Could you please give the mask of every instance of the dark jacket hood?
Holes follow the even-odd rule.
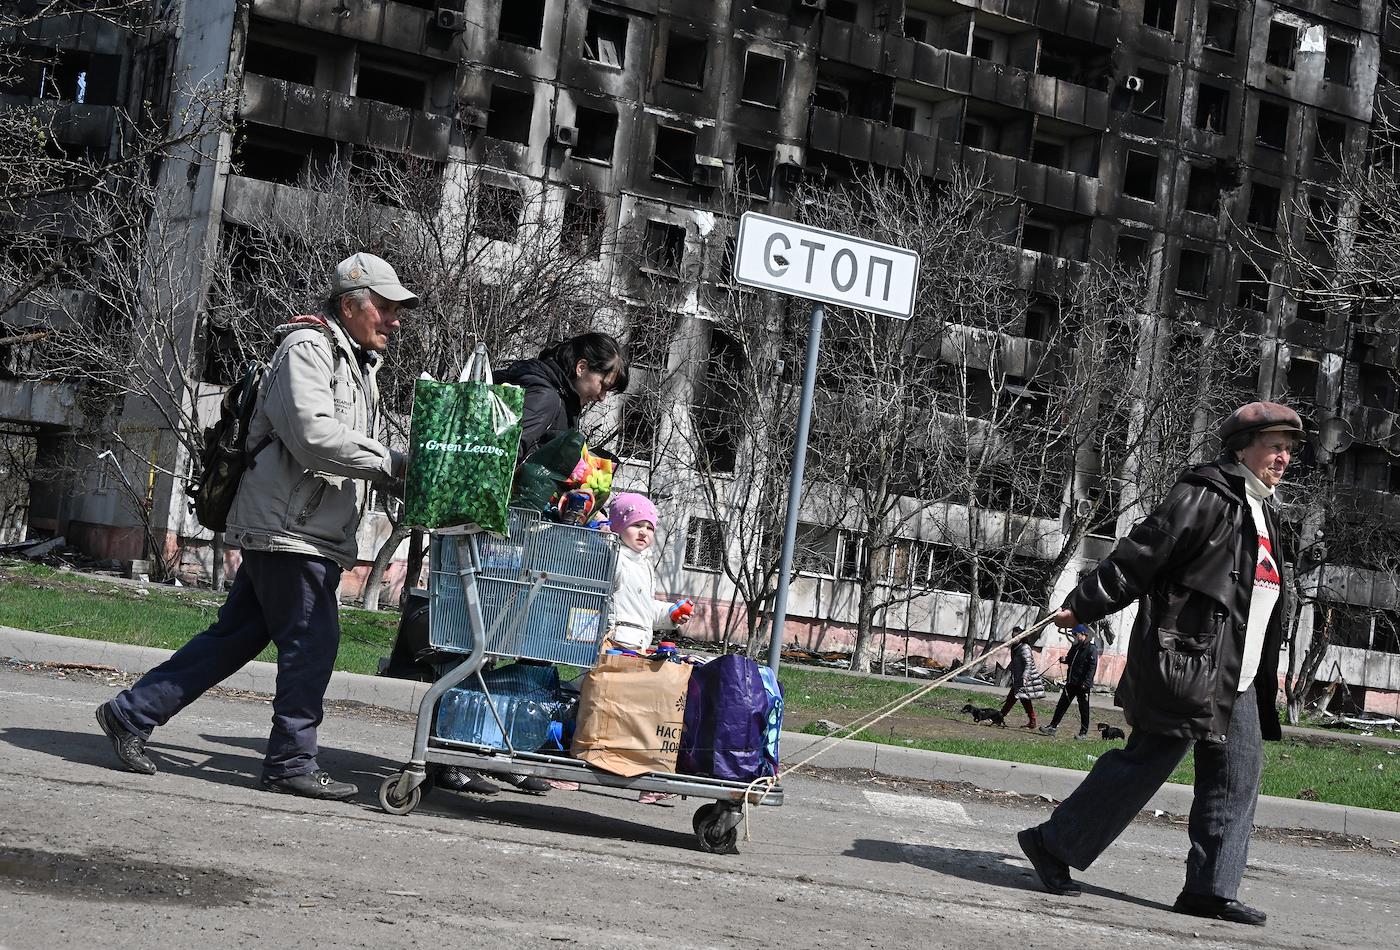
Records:
[[[581,404],[566,368],[553,360],[533,358],[513,362],[494,375],[497,382],[513,384],[528,389],[539,387],[552,389],[558,393],[571,423],[581,414]]]

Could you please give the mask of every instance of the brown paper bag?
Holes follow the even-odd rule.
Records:
[[[583,678],[571,754],[600,770],[628,777],[654,772],[675,772],[691,668],[687,665],[624,655],[604,655]]]

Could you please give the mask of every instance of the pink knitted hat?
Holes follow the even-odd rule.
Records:
[[[649,522],[655,527],[658,521],[657,509],[650,499],[640,494],[624,492],[612,495],[610,506],[610,527],[613,532],[619,534],[628,526],[635,523],[645,521]]]

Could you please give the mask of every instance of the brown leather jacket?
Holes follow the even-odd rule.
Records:
[[[1258,551],[1256,532],[1248,510],[1243,479],[1212,462],[1184,472],[1161,505],[1119,542],[1112,553],[1081,581],[1064,603],[1082,623],[1092,623],[1138,600],[1139,609],[1129,643],[1126,667],[1114,698],[1132,727],[1162,734],[1223,742],[1236,698]],[[1254,684],[1265,739],[1281,738],[1275,700],[1283,618],[1289,614],[1287,575],[1270,622]],[[1265,519],[1281,565],[1287,560],[1275,519],[1266,504]]]

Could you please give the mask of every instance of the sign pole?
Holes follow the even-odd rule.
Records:
[[[794,554],[804,468],[815,389],[820,342],[824,313],[824,303],[815,302],[812,310],[806,352],[803,381],[790,477],[786,517],[773,614],[770,626],[769,667],[776,673],[780,663],[791,574]]]

